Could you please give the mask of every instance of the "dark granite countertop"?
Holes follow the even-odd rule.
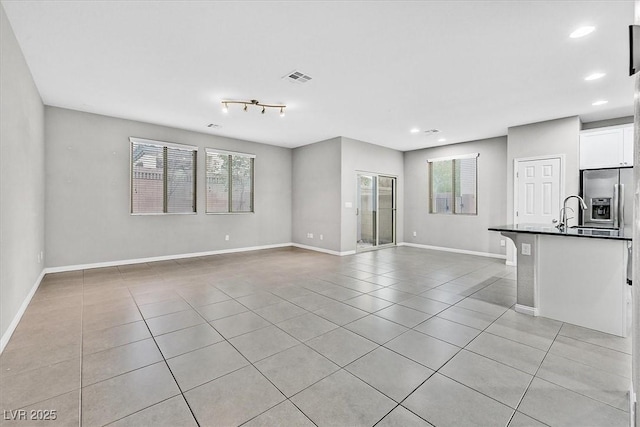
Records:
[[[574,237],[606,239],[632,241],[632,227],[627,227],[620,229],[588,228],[568,228],[562,231],[558,230],[555,226],[546,224],[512,224],[510,225],[505,225],[489,227],[490,231],[521,233],[539,234]]]

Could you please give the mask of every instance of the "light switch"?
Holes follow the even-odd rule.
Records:
[[[531,255],[531,244],[526,243],[522,243],[521,247],[521,251],[522,255]]]

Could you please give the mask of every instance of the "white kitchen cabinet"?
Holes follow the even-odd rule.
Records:
[[[633,166],[633,124],[628,125],[614,126],[604,128],[588,130],[580,133],[580,169],[589,169]]]
[[[634,166],[634,128],[632,125],[627,127],[623,128],[623,160],[624,166]]]

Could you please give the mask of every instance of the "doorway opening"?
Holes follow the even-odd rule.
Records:
[[[358,201],[357,214],[357,251],[363,251],[396,245],[396,177],[367,173],[358,173],[357,178],[358,187],[357,194]]]

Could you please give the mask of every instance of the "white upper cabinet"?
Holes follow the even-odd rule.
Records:
[[[624,166],[634,166],[634,129],[633,125],[631,125],[623,128],[623,160]]]
[[[580,169],[589,169],[633,166],[633,124],[617,126],[588,130],[580,133]]]

